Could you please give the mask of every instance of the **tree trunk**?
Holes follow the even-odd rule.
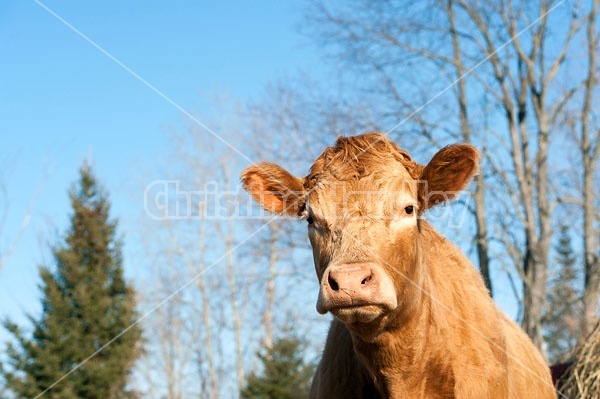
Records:
[[[582,329],[581,339],[585,340],[592,331],[598,320],[598,302],[600,294],[600,263],[596,251],[596,242],[598,234],[594,227],[594,221],[597,211],[594,206],[594,197],[593,168],[589,170],[591,162],[584,162],[584,189],[583,193],[584,211],[584,249],[585,253],[584,286],[582,297],[583,306]]]
[[[483,174],[479,173],[475,178],[476,186],[474,197],[475,207],[474,211],[476,228],[475,239],[477,250],[479,269],[488,290],[493,297],[493,289],[490,274],[488,248],[487,228],[485,202],[485,182]],[[453,54],[457,78],[457,99],[459,107],[459,115],[461,135],[463,140],[468,143],[472,143],[471,129],[469,125],[466,83],[464,78],[465,74],[465,69],[462,58],[459,36],[456,29],[454,10],[454,2],[449,0],[446,6],[449,20],[453,46]]]
[[[548,136],[547,117],[543,100],[543,94],[535,93],[535,87],[529,87],[532,93],[534,108],[538,125],[538,150],[533,163],[526,157],[527,151],[527,128],[524,118],[519,117],[519,131],[521,131],[522,145],[524,160],[522,164],[524,178],[520,184],[520,191],[525,206],[526,222],[525,226],[526,244],[523,268],[524,277],[523,282],[523,314],[522,327],[546,359],[546,354],[543,346],[542,321],[543,309],[546,299],[548,256],[551,233],[550,222],[550,209],[547,190],[548,179],[547,170]],[[533,192],[532,187],[537,188],[537,195]],[[526,107],[522,101],[520,108]]]
[[[591,118],[592,94],[596,85],[596,69],[597,45],[595,21],[599,0],[594,0],[587,24],[588,64],[588,73],[585,83],[585,94],[582,107],[580,149],[583,160],[583,193],[584,261],[584,285],[582,297],[583,309],[581,340],[586,339],[598,321],[598,299],[600,295],[600,261],[597,254],[597,244],[598,234],[595,228],[595,219],[598,213],[594,203],[595,199],[594,175],[597,164],[599,145],[598,141],[600,131],[591,134],[589,125]]]
[[[482,172],[475,177],[476,187],[474,195],[475,208],[476,230],[475,240],[476,244],[480,272],[487,288],[493,297],[493,288],[490,270],[490,263],[488,249],[487,224],[485,204],[485,179]]]
[[[525,275],[523,282],[523,318],[521,324],[522,328],[530,337],[537,348],[541,350],[544,357],[547,358],[543,347],[542,320],[543,308],[546,300],[547,262],[545,254],[548,252],[541,249],[532,249],[541,247],[541,242],[534,245],[528,245],[529,249],[526,254],[523,267]]]
[[[237,382],[238,392],[241,392],[244,386],[245,378],[243,363],[242,340],[241,334],[242,322],[237,299],[237,293],[232,253],[233,249],[233,236],[230,236],[226,241],[227,261],[228,281],[230,293],[230,304],[232,312],[234,332]],[[230,234],[233,234],[233,226],[231,226]]]
[[[202,305],[202,316],[204,327],[205,336],[204,343],[204,349],[206,353],[206,357],[208,369],[208,381],[210,389],[210,399],[216,399],[219,395],[219,386],[217,381],[213,350],[212,330],[211,315],[209,297],[204,274],[205,272],[204,256],[205,252],[205,224],[203,222],[200,228],[200,235],[199,252],[202,256],[200,264],[199,276],[197,280],[197,284],[201,295]]]
[[[277,232],[277,228],[273,225],[274,221],[269,227],[269,272],[266,287],[266,295],[267,303],[264,315],[265,333],[264,343],[267,350],[271,349],[273,346],[273,312],[275,297],[275,283],[277,259],[277,250],[276,246],[278,237]]]

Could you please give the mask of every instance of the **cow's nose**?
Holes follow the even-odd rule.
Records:
[[[334,292],[340,291],[347,292],[356,292],[368,288],[373,279],[374,275],[372,265],[366,264],[351,264],[347,265],[332,266],[327,271],[326,281],[329,289]]]
[[[336,264],[328,266],[322,277],[317,304],[317,311],[322,314],[330,311],[344,322],[353,322],[354,318],[350,313],[354,312],[359,308],[363,308],[359,312],[365,312],[378,315],[382,309],[395,309],[397,305],[397,299],[393,281],[385,271],[375,263],[365,262],[363,263]],[[375,312],[374,309],[381,309]]]

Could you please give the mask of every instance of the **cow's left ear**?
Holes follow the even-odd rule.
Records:
[[[419,196],[419,207],[421,212],[431,207],[449,200],[457,196],[460,191],[464,190],[474,175],[476,175],[479,169],[479,153],[474,146],[466,144],[457,144],[444,147],[434,155],[430,162],[424,167],[422,172],[418,190]]]

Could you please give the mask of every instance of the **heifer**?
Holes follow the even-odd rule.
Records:
[[[306,219],[320,288],[317,304],[317,312],[334,314],[322,358],[313,381],[311,398],[422,398],[499,399],[556,398],[549,371],[540,354],[526,335],[494,305],[478,272],[464,255],[421,217],[428,208],[453,197],[466,186],[478,168],[478,153],[474,147],[462,144],[442,148],[426,166],[418,165],[407,153],[380,133],[369,133],[355,137],[341,137],[320,155],[305,178],[295,177],[279,166],[267,163],[251,166],[242,173],[242,182],[249,193],[268,211]]]

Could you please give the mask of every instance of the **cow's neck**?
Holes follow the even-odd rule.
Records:
[[[439,312],[435,312],[435,305],[431,299],[432,288],[425,280],[421,289],[416,288],[414,294],[420,297],[420,301],[414,304],[405,312],[395,315],[395,319],[388,321],[389,326],[381,333],[373,337],[359,330],[350,329],[355,350],[362,360],[377,388],[385,398],[439,398],[452,397],[453,379],[445,341],[444,320],[438,320]]]

